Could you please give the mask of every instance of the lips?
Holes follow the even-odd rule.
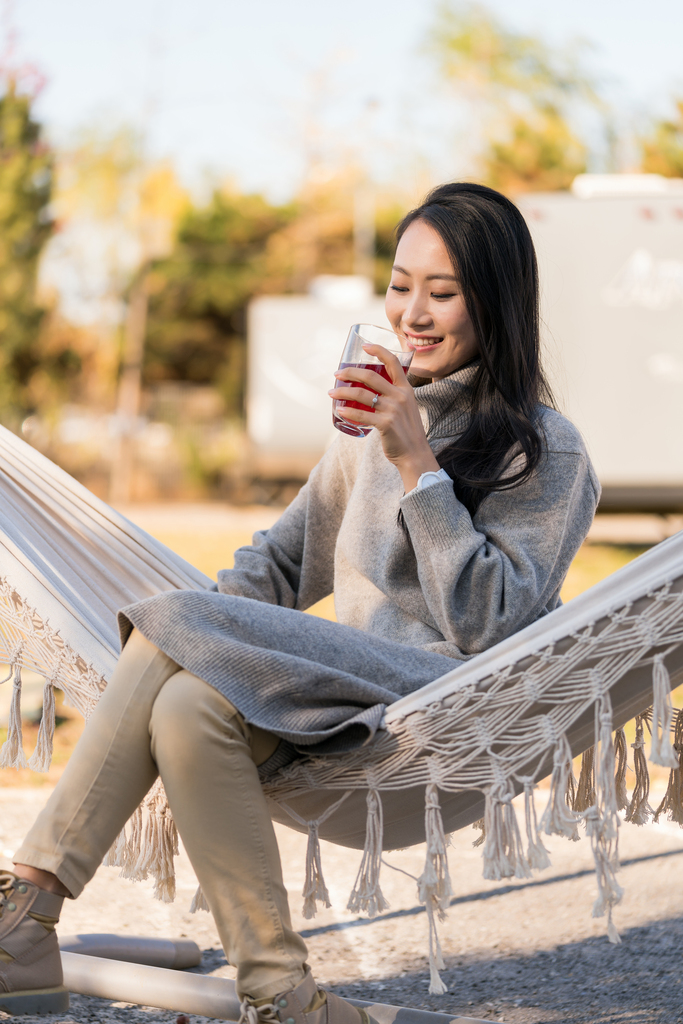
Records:
[[[443,337],[427,337],[423,338],[419,337],[406,335],[407,346],[417,352],[433,349],[443,342]]]

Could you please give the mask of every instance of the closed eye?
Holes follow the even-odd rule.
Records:
[[[390,285],[390,289],[395,291],[398,292],[403,293],[408,291],[408,287],[402,287],[394,285]]]
[[[438,299],[450,299],[455,297],[456,293],[431,293],[431,297]]]

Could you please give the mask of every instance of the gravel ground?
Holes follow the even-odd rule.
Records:
[[[308,922],[300,916],[305,837],[277,826],[295,925],[307,939],[312,967],[318,980],[338,993],[374,1001],[436,1010],[458,1016],[526,1024],[561,1021],[571,1024],[631,1024],[674,1024],[682,1021],[681,952],[683,945],[683,888],[679,883],[683,861],[683,831],[669,823],[639,828],[625,824],[621,832],[622,882],[627,892],[614,916],[624,942],[612,947],[604,936],[604,920],[590,917],[595,888],[589,843],[548,839],[553,868],[529,882],[492,883],[482,880],[480,851],[472,850],[470,829],[455,835],[450,860],[456,898],[442,931],[448,994],[440,998],[427,996],[426,917],[417,904],[413,877],[420,874],[425,849],[418,847],[387,855],[386,862],[402,871],[384,870],[383,887],[392,909],[374,922],[353,916],[343,909],[361,855],[323,844],[323,867],[334,907]],[[193,938],[205,952],[200,972],[234,978],[234,971],[225,962],[210,914],[189,915],[188,908],[196,883],[184,852],[178,860],[178,898],[170,906],[153,900],[149,883],[132,884],[118,878],[116,870],[102,868],[79,901],[67,902],[59,929],[62,935],[105,931],[152,936]],[[175,1024],[177,1013],[76,996],[67,1015],[22,1019],[28,1024],[120,1024]],[[0,866],[5,868],[25,829],[48,797],[49,788],[0,789]],[[192,1024],[202,1024],[207,1018],[190,1017]]]

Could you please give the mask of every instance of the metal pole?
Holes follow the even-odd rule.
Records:
[[[356,187],[354,194],[354,255],[353,268],[354,274],[365,276],[374,281],[375,259],[375,205],[373,192],[371,187],[366,181]]]
[[[65,986],[74,993],[159,1008],[222,1020],[240,1021],[240,1003],[232,980],[98,958],[63,951],[62,958]],[[371,1002],[349,1000],[353,1005],[365,1008],[378,1024],[485,1024],[481,1020]]]
[[[201,961],[201,951],[194,941],[187,939],[167,939],[142,937],[109,933],[88,933],[59,937],[60,951],[163,968],[180,970],[198,966]]]
[[[117,399],[117,417],[118,433],[116,438],[111,470],[109,499],[112,504],[127,503],[131,500],[134,463],[134,436],[140,411],[143,360],[148,308],[148,291],[147,287],[148,267],[144,266],[131,290],[125,323],[123,360]]]

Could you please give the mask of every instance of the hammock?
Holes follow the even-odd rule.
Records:
[[[485,878],[526,877],[550,864],[541,834],[559,834],[575,840],[581,823],[592,843],[598,886],[593,916],[607,915],[610,941],[620,941],[610,915],[623,894],[617,881],[619,810],[626,810],[626,820],[642,825],[651,815],[644,734],[652,732],[650,760],[671,769],[668,791],[658,810],[683,825],[683,786],[678,755],[683,747],[683,715],[676,719],[674,739],[670,691],[683,677],[683,533],[670,538],[563,607],[389,707],[374,743],[343,756],[301,759],[283,769],[264,785],[273,818],[308,834],[304,914],[311,918],[318,900],[330,906],[321,866],[319,838],[364,851],[348,909],[373,915],[387,908],[380,886],[381,852],[427,841],[426,863],[417,887],[429,919],[431,992],[443,993],[436,917],[443,917],[452,895],[447,863],[447,833],[473,823],[481,827]],[[0,427],[0,658],[10,665],[13,689],[7,740],[0,751],[0,767],[49,769],[52,745],[55,686],[87,719],[103,690],[118,656],[117,609],[127,604],[173,588],[205,590],[213,581],[113,510],[26,443]],[[156,878],[155,894],[166,901],[175,898],[173,855],[178,851],[176,830],[159,781],[115,842],[105,863],[119,865],[126,878]],[[36,748],[28,762],[23,751],[20,708],[22,667],[44,675],[43,710]],[[625,784],[627,748],[622,726],[636,715],[635,788],[629,799]],[[539,819],[533,802],[536,783],[551,775],[548,803]],[[512,799],[524,793],[524,827],[520,831]],[[572,757],[585,751],[578,783],[572,772]],[[199,889],[191,909],[207,908]]]

